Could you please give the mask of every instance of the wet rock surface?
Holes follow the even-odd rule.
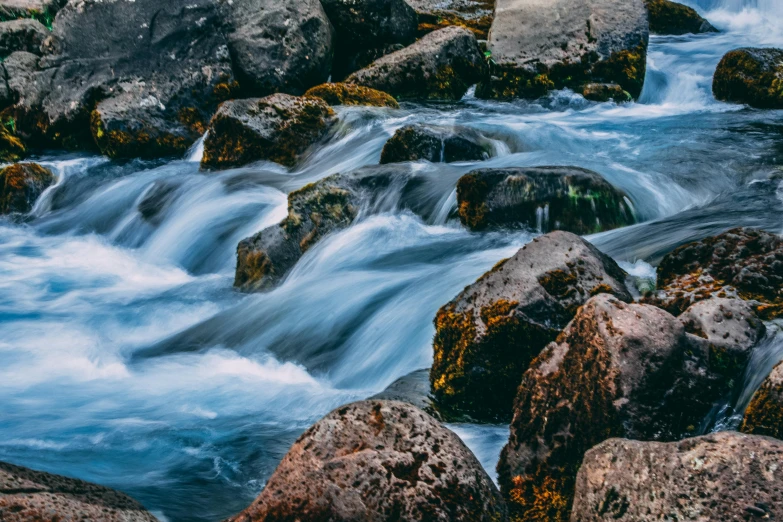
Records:
[[[90,520],[110,522],[157,522],[156,518],[149,513],[137,502],[124,494],[114,490],[79,480],[32,470],[6,463],[0,461],[0,520],[7,522],[50,522],[80,520]]]
[[[494,11],[495,0],[406,0],[417,12],[419,22],[418,31],[420,36],[447,26],[459,26],[471,30],[479,40],[486,40],[492,23]]]
[[[56,182],[55,176],[47,169],[35,163],[17,163],[0,169],[0,214],[19,213],[26,213],[30,211],[44,190]]]
[[[457,187],[458,210],[462,224],[473,230],[481,230],[492,227],[505,226],[523,226],[539,228],[544,231],[556,229],[582,234],[588,234],[625,226],[635,222],[633,214],[626,202],[625,194],[611,185],[595,172],[577,167],[524,167],[516,168],[482,169],[471,172],[460,178]]]
[[[582,94],[584,98],[591,101],[604,102],[613,101],[617,103],[622,103],[632,101],[631,95],[620,86],[616,84],[608,83],[591,83],[584,86],[582,90]]]
[[[411,161],[426,160],[432,162],[483,161],[491,156],[492,148],[488,140],[472,129],[464,127],[449,127],[427,126],[418,124],[406,126],[397,130],[384,146],[381,155],[381,164]]]
[[[23,51],[33,53],[38,55],[42,54],[42,47],[50,34],[46,27],[35,19],[20,19],[4,22],[0,22],[0,59],[4,59],[14,52],[19,51]]]
[[[779,439],[783,439],[783,363],[778,363],[753,396],[745,412],[740,431],[750,434],[770,436]]]
[[[380,393],[374,395],[369,399],[380,400],[391,400],[404,402],[412,405],[424,411],[435,418],[441,420],[438,412],[430,393],[430,369],[421,369],[404,376],[396,380]]]
[[[635,98],[641,94],[646,68],[646,54],[649,34],[648,17],[643,0],[554,0],[550,2],[527,0],[496,0],[495,16],[487,43],[491,61],[490,79],[482,83],[477,90],[477,96],[483,98],[537,98],[550,90],[598,82],[617,83]]]
[[[320,520],[370,521],[420,520],[444,521],[506,521],[504,506],[495,487],[475,457],[456,436],[431,417],[411,405],[400,402],[369,400],[346,405],[333,411],[305,432],[296,442],[268,481],[264,490],[252,505],[230,520],[238,522],[285,520],[315,521]]]
[[[373,89],[352,84],[342,83],[327,83],[309,89],[304,95],[307,96],[320,98],[330,105],[334,106],[343,105],[374,106],[379,107],[400,108],[397,102],[390,94]]]
[[[783,50],[771,48],[742,48],[728,52],[721,60],[717,67],[713,80],[713,95],[719,100],[728,102],[748,104],[753,107],[778,109],[783,108],[783,90],[780,86],[783,81]]]
[[[757,520],[778,519],[783,511],[780,490],[783,471],[779,464],[783,449],[782,441],[765,437],[744,435],[732,432],[723,432],[671,443],[640,442],[622,439],[611,439],[590,450],[586,455],[578,476],[572,519],[582,521],[647,521],[667,519],[675,520]]]
[[[209,125],[209,133],[204,142],[204,154],[201,162],[202,168],[224,168],[246,164],[254,161],[267,160],[287,166],[295,165],[304,151],[324,136],[334,120],[334,113],[322,99],[311,97],[299,97],[283,94],[275,94],[262,98],[233,100],[222,103]]]
[[[485,69],[485,61],[474,35],[468,30],[457,27],[448,27],[428,34],[413,44],[403,49],[380,58],[367,67],[347,77],[346,82],[364,86],[387,92],[399,99],[421,99],[460,100],[469,88],[482,79]]]
[[[597,293],[608,292],[625,301],[632,300],[624,285],[625,274],[616,263],[578,236],[565,232],[554,232],[533,240],[511,258],[500,263],[439,310],[435,318],[434,361],[431,373],[433,392],[439,408],[444,414],[458,418],[463,415],[480,420],[506,420],[511,417],[513,400],[523,374],[530,363],[550,341],[554,340],[573,317],[579,307]]]
[[[707,20],[700,16],[696,10],[680,3],[667,0],[645,0],[645,4],[648,10],[650,27],[650,32],[654,34],[669,35],[676,35],[718,32]]]

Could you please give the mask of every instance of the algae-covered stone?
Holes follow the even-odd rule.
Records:
[[[381,154],[381,164],[409,161],[426,160],[434,162],[479,161],[490,158],[492,150],[491,144],[476,131],[465,127],[447,127],[415,124],[400,128],[395,133],[385,144]]]
[[[635,98],[640,95],[644,81],[649,30],[646,9],[642,0],[496,0],[495,17],[489,34],[490,78],[480,84],[476,94],[482,98],[533,98],[541,96],[551,89],[568,87],[576,88],[586,83],[605,82],[618,84]]]
[[[352,84],[344,83],[327,83],[309,89],[304,95],[307,96],[320,98],[330,105],[335,106],[341,105],[364,106],[399,108],[398,102],[389,94],[370,88]]]
[[[588,100],[600,102],[604,102],[613,101],[617,103],[622,103],[632,101],[631,95],[620,86],[612,83],[591,83],[584,86],[582,90],[583,97]]]
[[[209,124],[208,135],[204,142],[204,153],[201,164],[205,168],[223,168],[243,165],[254,161],[267,160],[287,166],[294,166],[302,153],[314,143],[323,137],[334,120],[334,113],[322,99],[311,97],[297,97],[284,94],[275,94],[268,97],[227,101],[221,105]]]
[[[644,442],[621,439],[609,440],[590,450],[586,455],[579,473],[571,520],[582,522],[649,522],[661,520],[737,521],[777,520],[783,512],[783,499],[780,494],[783,469],[780,465],[783,443],[768,437],[743,435],[735,432],[722,432],[670,443]]]
[[[482,79],[485,71],[485,61],[474,35],[468,30],[458,27],[448,27],[428,34],[410,46],[380,58],[367,67],[349,76],[345,81],[387,92],[399,99],[427,99],[460,100],[470,87]]]
[[[476,458],[457,436],[421,410],[403,402],[368,400],[337,408],[306,431],[294,444],[275,471],[258,498],[244,511],[230,520],[236,522],[285,521],[357,521],[392,522],[400,521],[501,522],[506,520],[505,507],[495,487]]]
[[[35,163],[16,163],[0,170],[0,214],[17,213],[28,213],[33,207],[35,202],[44,190],[56,182],[55,176],[47,169]]]
[[[460,178],[457,187],[458,210],[462,223],[474,231],[499,226],[520,226],[535,227],[544,231],[553,230],[565,230],[579,234],[589,234],[633,224],[635,219],[624,193],[610,184],[595,172],[576,167],[523,167],[513,168],[484,169],[473,171]]]
[[[650,32],[654,34],[669,35],[679,35],[691,33],[695,34],[702,33],[719,32],[707,20],[700,16],[696,10],[680,3],[667,0],[645,0],[649,16]]]
[[[486,40],[493,20],[495,0],[406,0],[417,12],[419,22],[418,31],[420,36],[439,29],[450,26],[459,26],[471,30],[479,40]]]
[[[580,306],[597,293],[610,293],[625,301],[633,300],[624,285],[625,274],[615,262],[578,236],[565,232],[554,232],[536,239],[521,249],[511,258],[501,262],[438,311],[435,320],[434,361],[431,373],[433,392],[440,410],[454,417],[463,415],[482,420],[506,420],[511,417],[513,399],[523,374],[531,361],[570,321]]]
[[[778,109],[783,108],[783,50],[772,48],[742,48],[728,52],[719,63],[713,78],[713,94],[718,100],[737,103],[744,103],[753,107]]]
[[[36,54],[42,54],[42,47],[45,41],[50,35],[45,26],[36,20],[30,19],[21,19],[4,22],[0,22],[0,59],[4,59],[15,51],[24,51]]]
[[[753,396],[745,412],[740,431],[751,434],[768,436],[783,440],[783,363],[778,363]]]
[[[715,236],[681,246],[665,256],[658,267],[657,272],[658,290],[646,300],[676,315],[682,313],[693,303],[714,297],[737,297],[750,301],[758,315],[763,318],[779,317],[783,311],[783,239],[776,234],[745,228],[737,228]]]
[[[20,160],[26,153],[26,148],[21,140],[14,134],[13,129],[9,129],[7,125],[0,124],[0,161],[5,162],[15,162]]]

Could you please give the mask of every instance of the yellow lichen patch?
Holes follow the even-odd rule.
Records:
[[[485,199],[486,194],[489,188],[485,180],[475,174],[467,174],[459,179],[457,187],[457,195],[460,202],[458,209],[458,213],[463,224],[472,230],[480,230],[486,228],[486,215],[488,211]]]
[[[367,106],[399,108],[397,101],[390,95],[384,92],[370,88],[353,84],[345,83],[327,83],[312,88],[305,93],[305,97],[314,97],[322,99],[331,105],[338,105]]]
[[[237,254],[237,267],[234,284],[235,287],[246,287],[263,282],[267,276],[274,273],[274,268],[268,256],[264,252],[256,250],[248,251],[240,245]]]
[[[568,520],[572,498],[563,494],[563,483],[547,475],[539,484],[526,477],[516,476],[513,480],[514,488],[508,493],[513,506],[512,520],[522,522],[555,522]]]
[[[769,377],[754,395],[746,410],[740,431],[745,433],[769,436],[783,440],[783,385]],[[773,372],[773,377],[776,373],[777,368]]]

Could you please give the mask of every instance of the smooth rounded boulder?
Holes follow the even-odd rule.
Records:
[[[457,186],[458,209],[461,222],[472,230],[482,230],[494,227],[523,226],[540,229],[545,232],[551,230],[565,230],[582,235],[604,231],[629,225],[635,223],[635,217],[624,193],[610,184],[595,172],[577,167],[518,167],[474,170],[459,179]]]
[[[553,0],[545,2],[538,0],[495,0],[495,15],[487,44],[490,63],[490,77],[479,85],[476,95],[481,98],[536,98],[553,89],[574,88],[587,83],[616,83],[635,98],[641,94],[646,68],[646,58],[649,35],[648,15],[643,0]]]
[[[783,499],[780,494],[780,485],[783,475],[780,459],[783,454],[783,442],[768,437],[744,435],[734,432],[720,432],[672,443],[643,442],[623,439],[608,440],[592,449],[586,455],[579,472],[571,520],[583,522],[649,522],[663,520],[697,520],[701,521],[746,520],[776,520],[783,512]]]
[[[667,35],[676,35],[718,32],[707,20],[700,16],[696,10],[680,3],[667,0],[645,0],[649,16],[650,32],[654,34]]]
[[[0,169],[0,214],[19,213],[27,213],[32,209],[36,201],[45,190],[56,182],[56,178],[51,171],[35,163],[17,163]]]
[[[392,522],[402,520],[420,520],[450,522],[502,522],[506,520],[505,508],[494,485],[476,458],[457,436],[421,410],[403,402],[368,400],[347,405],[336,409],[306,431],[294,444],[275,471],[258,498],[243,512],[229,520],[233,522],[249,522],[294,520],[308,522],[333,520],[348,521]]]
[[[743,48],[729,51],[720,61],[715,72],[713,80],[713,93],[716,99],[728,102],[746,104],[756,108],[777,109],[783,108],[783,90],[780,85],[783,80],[783,50],[774,48]]]
[[[295,165],[303,152],[325,135],[334,120],[334,112],[322,99],[311,97],[299,97],[283,94],[275,94],[262,98],[232,100],[221,104],[209,125],[208,134],[204,142],[204,152],[201,164],[202,168],[225,168],[239,166],[256,161],[267,160],[291,167]]]
[[[458,27],[448,27],[428,34],[410,46],[382,57],[367,67],[352,74],[344,81],[386,92],[398,99],[425,100],[429,99],[444,100],[460,100],[471,86],[477,83],[485,76],[485,61],[474,35],[468,30]]]
[[[740,431],[750,434],[770,436],[779,439],[783,439],[783,363],[779,363],[773,369],[769,376],[765,379],[760,387],[754,394],[745,412]]]
[[[535,239],[517,252],[512,258],[502,261],[439,310],[435,318],[434,359],[431,375],[433,393],[439,408],[445,415],[456,418],[466,416],[473,419],[491,421],[507,421],[513,414],[513,400],[522,377],[531,362],[550,341],[554,340],[582,305],[593,295],[606,292],[630,303],[632,299],[624,285],[625,274],[613,260],[576,235],[565,232],[554,232]]]
[[[309,89],[305,94],[305,96],[321,98],[327,103],[332,106],[346,105],[353,106],[372,106],[379,107],[400,108],[398,103],[390,94],[373,89],[352,84],[342,83],[326,83]]]
[[[426,160],[434,163],[443,162],[447,163],[461,161],[481,161],[487,159],[492,155],[493,149],[489,141],[476,131],[466,127],[450,127],[415,124],[399,128],[386,143],[382,149],[380,163],[383,164],[410,161]]]
[[[29,469],[0,461],[0,519],[4,522],[24,522],[37,521],[44,522],[90,520],[105,522],[157,522],[156,518],[148,512],[137,502],[123,493],[104,487],[79,480]]]

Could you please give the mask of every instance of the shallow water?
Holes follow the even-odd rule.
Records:
[[[494,138],[499,155],[480,166],[576,165],[596,170],[627,193],[642,224],[589,238],[628,268],[644,275],[673,246],[742,224],[783,232],[782,112],[758,111],[716,102],[711,95],[711,74],[724,52],[743,45],[783,45],[783,9],[774,1],[705,0],[695,5],[724,33],[712,35],[652,38],[646,88],[638,103],[621,106],[589,103],[576,94],[562,91],[538,102],[493,103],[468,98],[457,104],[405,105],[402,110],[340,109],[341,122],[335,133],[294,172],[267,163],[209,175],[198,171],[198,147],[182,161],[114,163],[99,157],[53,156],[38,158],[55,169],[62,180],[38,202],[31,218],[23,222],[0,221],[0,459],[97,482],[126,491],[166,521],[214,521],[242,509],[255,497],[294,439],[307,427],[337,405],[374,394],[399,377],[431,363],[432,318],[438,308],[501,259],[509,256],[536,234],[532,231],[469,233],[450,218],[455,205],[455,181],[478,164],[417,165],[431,209],[423,219],[403,210],[372,215],[312,248],[278,289],[263,295],[242,295],[231,290],[236,242],[284,217],[287,192],[327,175],[377,163],[385,140],[401,125],[419,121],[470,125]],[[508,429],[503,426],[452,425],[491,473]],[[783,353],[783,337],[772,332],[756,355],[746,378],[744,400]]]

